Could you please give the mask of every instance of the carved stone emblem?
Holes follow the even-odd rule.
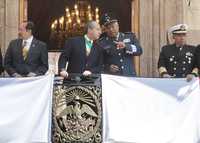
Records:
[[[57,137],[53,137],[58,141],[56,142],[78,142],[76,141],[85,142],[101,142],[101,132],[99,129],[101,126],[101,105],[99,101],[98,96],[88,88],[81,86],[71,86],[73,87],[64,88],[60,88],[56,89],[54,99],[54,117],[53,119]]]

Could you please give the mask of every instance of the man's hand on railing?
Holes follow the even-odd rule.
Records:
[[[165,78],[172,78],[173,76],[168,75],[170,74],[165,73],[165,75],[164,73],[162,77]]]
[[[60,76],[66,78],[69,76],[68,72],[64,70],[60,72]]]
[[[186,79],[187,83],[188,82],[192,81],[195,77],[193,74],[187,74]]]
[[[13,73],[15,74],[12,74],[12,77],[18,78],[23,77],[19,74],[17,73]]]
[[[83,73],[84,76],[88,76],[92,74],[92,72],[88,70],[85,70]]]

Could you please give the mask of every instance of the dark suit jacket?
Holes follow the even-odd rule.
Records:
[[[66,63],[68,62],[67,72],[70,73],[83,73],[86,69],[87,71],[88,65],[88,61],[90,60],[90,56],[93,55],[94,51],[95,51],[94,49],[95,47],[93,46],[90,52],[89,56],[86,56],[86,53],[85,40],[83,36],[79,37],[70,38],[70,39],[66,41],[63,51],[60,56],[59,59],[58,66],[59,72],[66,67]]]
[[[1,50],[0,48],[0,75],[3,71],[3,60]]]
[[[22,53],[22,44],[23,40],[22,39],[18,39],[11,41],[7,50],[5,57],[5,64],[4,62],[6,72],[10,75],[12,76],[12,74],[17,73],[21,75],[25,76],[30,72],[36,73],[37,75],[41,75],[45,74],[48,69],[48,53],[47,49],[46,44],[34,38],[31,44],[27,58],[24,60]]]

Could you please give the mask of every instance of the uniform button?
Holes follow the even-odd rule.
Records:
[[[187,69],[184,67],[181,69],[184,71]]]
[[[120,62],[123,62],[123,59],[120,59]]]
[[[116,49],[119,50],[119,48]]]
[[[174,71],[176,70],[175,66],[174,69],[173,67]]]
[[[174,60],[174,64],[177,64],[176,60],[175,62]]]
[[[184,62],[183,60],[183,64],[186,64],[185,60]]]
[[[188,61],[189,65],[191,62],[192,61]]]
[[[118,53],[119,56],[121,56],[121,53]]]
[[[121,66],[121,69],[124,69],[124,66]]]

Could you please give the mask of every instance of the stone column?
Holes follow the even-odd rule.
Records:
[[[18,33],[19,17],[19,11],[20,13],[19,6],[19,0],[0,0],[0,43],[2,51],[4,54],[8,46],[9,42],[13,39],[17,38]]]
[[[184,14],[183,18],[183,22],[187,24],[188,24],[189,28],[188,38],[188,42],[189,44],[193,44],[195,45],[200,44],[200,1],[198,0],[187,0],[189,1],[184,1],[183,6],[183,14]]]
[[[131,15],[132,18],[131,23],[132,27],[131,28],[132,32],[135,33],[138,39],[140,38],[139,35],[139,0],[132,0],[132,4],[131,8],[132,6],[131,10],[132,8]],[[137,75],[140,75],[140,60],[139,56],[134,56],[134,64]]]
[[[4,41],[5,37],[5,0],[0,0],[0,47],[2,50],[3,53],[4,42],[5,43]]]

